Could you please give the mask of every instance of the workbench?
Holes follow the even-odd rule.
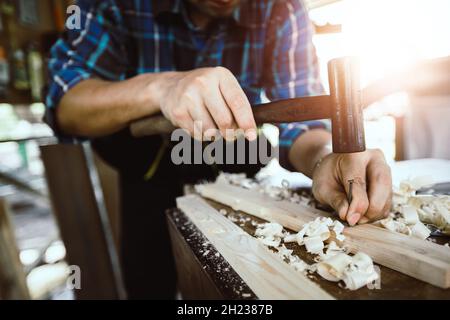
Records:
[[[175,257],[179,287],[184,299],[257,299],[256,295],[202,233],[180,209],[171,209],[166,212],[169,227],[173,251]],[[364,287],[355,291],[344,289],[341,284],[324,280],[316,274],[308,274],[308,278],[336,299],[450,299],[450,290],[439,288],[380,265],[381,273],[381,289],[371,289]],[[255,228],[251,221],[264,222],[263,220],[239,211],[235,211],[229,207],[210,200],[206,200],[210,205],[218,210],[225,209],[233,222],[245,230],[248,234],[253,235]],[[285,245],[307,262],[312,263],[312,256],[302,247],[295,243],[289,243]],[[438,243],[445,240],[437,239]]]

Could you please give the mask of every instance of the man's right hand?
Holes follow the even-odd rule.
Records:
[[[201,123],[201,128],[197,126],[196,131],[203,135],[212,136],[219,129],[222,136],[226,138],[226,129],[242,129],[246,134],[247,139],[252,140],[256,139],[256,126],[250,104],[238,81],[228,69],[221,67],[214,67],[210,68],[202,68],[186,72],[169,72],[157,88],[161,90],[158,95],[161,112],[176,126],[186,130],[194,137],[194,126]]]
[[[161,112],[176,126],[185,129],[193,136],[194,132],[194,123],[201,123],[201,136],[215,135],[214,130],[218,130],[226,138],[225,129],[243,129],[249,141],[256,138],[256,127],[250,104],[237,80],[230,71],[222,67],[196,69],[185,72],[170,72],[142,74],[126,80],[113,82],[97,79],[89,79],[82,81],[69,90],[63,97],[57,110],[58,123],[63,132],[69,134],[90,137],[102,136],[116,132],[135,120]]]

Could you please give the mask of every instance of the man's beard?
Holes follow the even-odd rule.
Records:
[[[233,12],[236,7],[240,4],[241,0],[231,0],[225,4],[221,4],[219,0],[188,0],[189,3],[197,10],[204,14],[213,18],[221,18],[230,16]]]

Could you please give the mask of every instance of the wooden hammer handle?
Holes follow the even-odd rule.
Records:
[[[138,137],[149,136],[153,135],[162,134],[169,134],[176,129],[169,120],[162,115],[153,116],[141,119],[134,122],[130,125],[130,131],[133,137]]]
[[[280,100],[252,106],[253,114],[257,125],[265,123],[282,123],[299,122],[303,121],[330,118],[332,109],[329,95],[322,95],[324,96],[305,97]],[[135,137],[139,137],[160,134],[169,134],[176,128],[163,115],[157,115],[137,120],[130,125],[131,134]]]

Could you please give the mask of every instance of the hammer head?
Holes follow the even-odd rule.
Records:
[[[360,84],[359,79],[359,64],[356,58],[352,57],[342,57],[329,61],[328,66],[328,70],[330,91],[332,128],[333,153],[348,153],[365,151],[364,125],[362,108]]]

